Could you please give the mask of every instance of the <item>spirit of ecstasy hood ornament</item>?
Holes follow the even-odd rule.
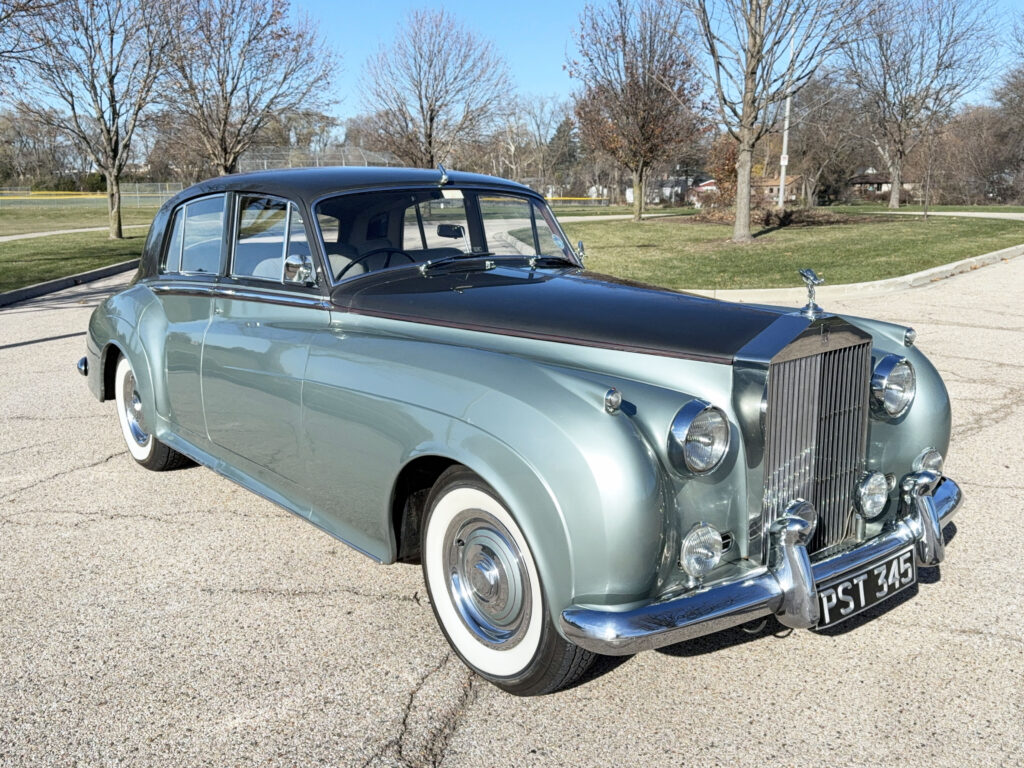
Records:
[[[799,273],[806,285],[808,293],[808,303],[802,308],[801,313],[805,316],[812,319],[823,316],[823,309],[815,303],[815,287],[824,283],[824,279],[820,277],[810,268],[800,269]]]

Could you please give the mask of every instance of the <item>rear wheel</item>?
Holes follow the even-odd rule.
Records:
[[[126,357],[122,356],[117,363],[115,374],[115,400],[119,421],[124,439],[130,454],[139,464],[148,469],[156,471],[162,471],[174,469],[192,464],[188,458],[157,440],[150,432],[144,417],[137,381],[130,363]]]
[[[453,467],[442,474],[428,498],[422,538],[422,565],[435,616],[450,645],[470,668],[502,689],[517,695],[535,695],[551,692],[573,683],[589,666],[595,655],[565,640],[555,630],[548,611],[536,565],[524,535],[496,492],[474,473],[463,467]]]

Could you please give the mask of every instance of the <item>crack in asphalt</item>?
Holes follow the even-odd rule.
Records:
[[[994,360],[956,355],[940,352],[933,352],[930,357],[937,359],[955,360],[981,364],[998,368],[1024,368],[1024,364],[1008,362],[1004,360]],[[943,376],[948,375],[944,371]]]
[[[0,456],[4,456],[28,450],[34,448],[36,448],[62,442],[66,439],[62,437],[50,440],[34,443],[0,452]]]
[[[62,422],[97,419],[101,418],[106,419],[110,417],[106,414],[94,414],[72,415],[57,414],[52,416],[22,415],[11,415],[3,417],[5,422],[13,422],[17,421],[22,422],[57,421]]]
[[[286,598],[315,596],[324,597],[342,594],[372,600],[383,600],[414,603],[419,606],[424,604],[418,590],[411,595],[375,593],[363,591],[349,587],[340,587],[328,589],[281,588],[271,587],[242,587],[220,588],[205,586],[199,590],[208,594],[225,593],[243,595],[261,595]]]
[[[36,480],[29,484],[11,491],[7,491],[5,496],[0,500],[7,501],[26,491],[41,485],[57,478],[95,467],[106,463],[117,457],[127,454],[127,450],[123,450],[110,454],[103,458],[88,464],[67,469]]]
[[[961,439],[968,438],[995,426],[1002,425],[1009,415],[1024,405],[1024,392],[1016,386],[999,385],[994,382],[983,382],[997,389],[1001,388],[1005,391],[1001,398],[984,400],[985,409],[978,412],[974,412],[970,419],[953,427],[952,436]]]
[[[461,664],[450,649],[435,667],[429,670],[419,679],[410,692],[403,707],[398,733],[378,747],[362,764],[362,768],[368,768],[373,764],[383,764],[405,768],[437,768],[444,759],[452,736],[463,717],[466,710],[476,698],[478,677],[468,670],[451,709],[442,716],[430,730],[424,743],[411,753],[412,745],[406,743],[413,733],[410,721],[418,696],[430,680],[450,663]]]

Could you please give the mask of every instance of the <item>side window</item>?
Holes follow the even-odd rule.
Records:
[[[183,234],[180,267],[181,273],[206,274],[219,274],[222,262],[224,211],[224,195],[199,200],[188,204],[184,208],[184,230]],[[175,215],[176,223],[181,214],[181,210]]]
[[[184,216],[184,208],[179,208],[174,212],[171,227],[171,235],[163,258],[162,271],[165,273],[175,273],[180,271],[182,240]]]
[[[282,276],[285,240],[287,229],[287,205],[285,201],[269,197],[244,195],[239,197],[238,210],[238,227],[234,250],[234,262],[232,272],[234,276],[280,281]]]
[[[264,196],[241,195],[238,204],[238,227],[234,247],[232,276],[282,282],[285,255],[311,256],[311,251],[299,209],[293,204],[281,199]]]

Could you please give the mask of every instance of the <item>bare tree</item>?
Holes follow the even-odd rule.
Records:
[[[677,145],[696,140],[700,130],[699,86],[695,64],[685,45],[682,7],[668,0],[614,0],[607,6],[586,5],[581,15],[577,42],[578,58],[569,62],[570,74],[581,81],[584,90],[576,97],[576,113],[583,142],[610,155],[631,172],[634,192],[634,221],[640,221],[644,209],[646,185],[651,167],[666,158]]]
[[[521,112],[527,130],[530,159],[530,169],[540,187],[550,186],[553,182],[551,169],[552,161],[549,143],[560,123],[570,111],[569,106],[556,96],[533,95],[520,97],[517,111]]]
[[[698,24],[707,59],[707,69],[715,91],[721,120],[737,143],[737,180],[736,213],[732,239],[736,242],[750,242],[750,186],[754,151],[759,141],[773,129],[779,104],[802,87],[826,57],[832,54],[845,39],[847,27],[856,16],[861,0],[682,0],[691,10]]]
[[[150,104],[167,45],[162,6],[153,0],[60,0],[26,21],[23,28],[30,49],[22,57],[17,108],[43,125],[61,130],[86,152],[94,165],[106,177],[110,238],[121,239],[120,179],[130,158],[131,145],[143,110]]]
[[[52,0],[0,0],[0,74],[3,78],[0,82],[0,97],[8,90],[5,85],[10,82],[13,62],[34,47],[32,42],[26,34],[26,24],[52,4]]]
[[[63,133],[51,127],[39,124],[36,120],[17,111],[0,111],[0,183],[11,180],[21,185],[33,185],[41,183],[60,189],[66,186],[73,189],[90,168],[90,161],[70,141]]]
[[[390,47],[382,48],[367,61],[363,76],[364,102],[373,119],[373,129],[381,146],[412,166],[429,167],[448,160],[458,141],[478,141],[506,110],[510,87],[506,64],[495,52],[491,43],[478,37],[445,11],[414,10],[401,23]]]
[[[806,207],[814,207],[823,182],[835,190],[851,173],[857,150],[862,149],[863,143],[852,126],[851,115],[856,114],[857,102],[854,94],[835,73],[825,73],[811,79],[799,93],[793,106],[793,128],[790,138],[790,153],[793,159],[793,165],[802,178],[803,195]]]
[[[170,58],[167,107],[177,114],[220,175],[235,173],[240,156],[253,144],[263,127],[277,115],[327,106],[332,65],[320,34],[307,19],[290,20],[288,0],[183,0],[174,7],[183,24],[176,32]]]
[[[858,31],[844,47],[847,77],[862,97],[864,114],[868,121],[868,135],[889,173],[891,186],[889,208],[898,208],[903,184],[903,167],[908,155],[934,129],[935,121],[947,118],[955,105],[988,74],[995,46],[988,2],[965,3],[960,0],[894,0],[879,5],[875,12],[861,21]]]

